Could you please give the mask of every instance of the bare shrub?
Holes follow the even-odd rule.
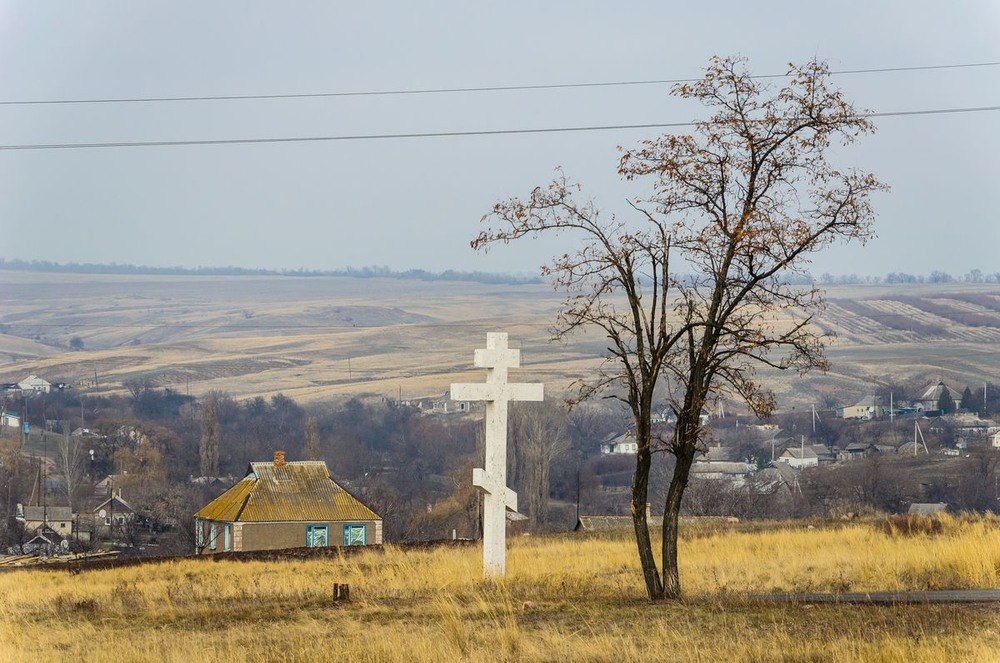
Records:
[[[945,532],[945,526],[940,517],[905,514],[903,515],[891,515],[884,519],[873,523],[873,528],[877,531],[892,536],[925,536],[938,535]]]

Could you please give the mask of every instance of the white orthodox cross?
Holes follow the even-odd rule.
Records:
[[[507,425],[508,405],[510,401],[543,401],[543,384],[512,384],[507,382],[507,368],[520,367],[520,350],[508,348],[508,333],[487,333],[487,348],[475,350],[474,366],[487,369],[486,383],[451,385],[451,399],[456,400],[471,400],[486,401],[485,442],[485,469],[476,468],[473,472],[473,485],[485,492],[483,527],[483,550],[484,578],[502,578],[505,574],[506,510],[517,511],[517,494],[506,486]]]

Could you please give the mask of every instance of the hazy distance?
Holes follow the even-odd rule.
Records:
[[[702,116],[703,110],[668,97],[669,83],[522,90],[262,99],[69,104],[12,104],[8,102],[365,92],[642,81],[697,77],[711,55],[744,54],[757,74],[783,73],[787,62],[825,57],[834,71],[981,64],[999,61],[1000,6],[993,2],[896,2],[636,4],[623,8],[604,3],[435,3],[430,7],[408,3],[219,3],[0,2],[0,146],[418,134],[685,122]],[[561,248],[562,238],[547,238],[481,256],[467,248],[481,217],[499,197],[526,194],[561,167],[609,210],[625,211],[624,199],[638,190],[616,178],[617,148],[656,135],[656,128],[497,135],[362,139],[291,143],[21,150],[0,149],[0,258],[175,266],[226,266],[322,269],[382,264],[397,269],[488,271],[532,274]],[[879,133],[834,156],[838,163],[870,169],[894,189],[876,200],[878,238],[868,245],[826,251],[813,264],[812,273],[861,274],[997,271],[998,222],[994,200],[1000,173],[1000,111],[879,117]],[[1000,65],[836,75],[835,81],[859,107],[887,113],[1000,106]]]

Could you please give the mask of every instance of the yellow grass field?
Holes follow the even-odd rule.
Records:
[[[628,538],[520,537],[509,541],[507,582],[497,585],[481,581],[480,550],[477,546],[371,550],[331,559],[264,562],[182,560],[79,573],[21,570],[0,574],[0,661],[150,661],[669,661],[1000,661],[1000,614],[994,605],[936,605],[852,606],[840,604],[770,604],[751,597],[758,592],[829,592],[999,587],[1000,564],[1000,519],[945,517],[940,533],[908,535],[883,532],[870,524],[822,525],[813,529],[787,524],[756,525],[752,530],[686,530],[681,549],[684,602],[653,605],[644,600],[633,544]],[[351,601],[336,604],[331,597],[333,583],[350,583]]]

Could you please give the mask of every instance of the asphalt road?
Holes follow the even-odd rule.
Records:
[[[893,592],[858,592],[835,594],[812,593],[796,594],[791,593],[779,594],[753,595],[751,599],[772,602],[876,604],[890,605],[906,603],[910,604],[943,603],[989,603],[1000,602],[1000,590],[956,590]]]

